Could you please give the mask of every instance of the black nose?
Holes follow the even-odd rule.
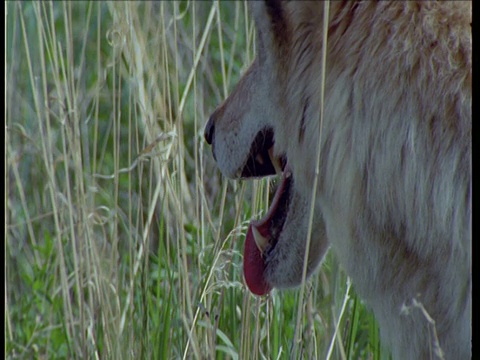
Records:
[[[214,127],[213,114],[209,119],[205,127],[204,134],[205,139],[208,144],[211,145],[213,141],[214,137]]]

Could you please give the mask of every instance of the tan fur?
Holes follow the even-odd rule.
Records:
[[[309,206],[315,174],[317,146],[321,151],[319,180],[315,202],[315,220],[312,232],[311,273],[330,246],[352,279],[356,290],[372,308],[380,325],[382,334],[397,359],[436,358],[434,327],[445,359],[469,359],[471,343],[471,3],[456,1],[372,1],[360,2],[332,1],[329,20],[324,119],[321,137],[319,115],[322,80],[321,75],[323,2],[282,2],[252,2],[251,9],[257,28],[257,58],[230,96],[211,117],[215,127],[214,149],[219,167],[226,176],[237,178],[246,160],[253,138],[265,126],[273,127],[275,134],[275,154],[287,156],[294,178],[293,205],[276,248],[275,259],[267,270],[267,279],[275,287],[295,286],[300,282]],[[436,324],[433,328],[421,306]]]

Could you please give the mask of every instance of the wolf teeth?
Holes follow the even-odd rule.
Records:
[[[255,226],[252,226],[252,231],[255,242],[258,248],[262,254],[263,254],[269,244],[269,239],[263,236]]]
[[[273,153],[273,146],[268,149],[268,153],[272,164],[277,174],[280,174],[282,171],[280,159],[275,157]]]
[[[264,164],[264,160],[262,155],[260,154],[259,153],[256,157],[256,161],[261,165],[263,165]]]

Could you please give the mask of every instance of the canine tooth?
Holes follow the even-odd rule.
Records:
[[[269,243],[268,238],[267,238],[260,234],[260,233],[256,227],[254,226],[252,226],[252,231],[255,242],[260,251],[263,253],[267,247]]]
[[[261,154],[258,154],[256,157],[256,161],[261,165],[265,164],[264,163],[264,160]]]
[[[282,172],[281,168],[281,164],[279,158],[276,158],[273,153],[273,146],[269,148],[268,152],[271,162],[273,165],[277,174],[281,173]]]

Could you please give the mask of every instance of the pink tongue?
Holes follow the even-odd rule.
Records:
[[[244,276],[248,287],[253,294],[258,295],[266,295],[271,289],[271,288],[264,278],[264,273],[266,265],[261,253],[256,244],[254,238],[252,231],[252,224],[250,224],[246,236],[244,252]]]
[[[247,286],[253,294],[260,295],[266,295],[272,288],[265,279],[265,272],[266,264],[262,255],[255,242],[252,227],[254,226],[262,236],[269,239],[271,238],[270,229],[270,223],[276,212],[281,196],[285,190],[287,180],[291,174],[287,166],[284,170],[282,178],[282,182],[277,190],[269,210],[265,217],[258,221],[252,221],[249,226],[246,237],[244,252],[244,275]]]

